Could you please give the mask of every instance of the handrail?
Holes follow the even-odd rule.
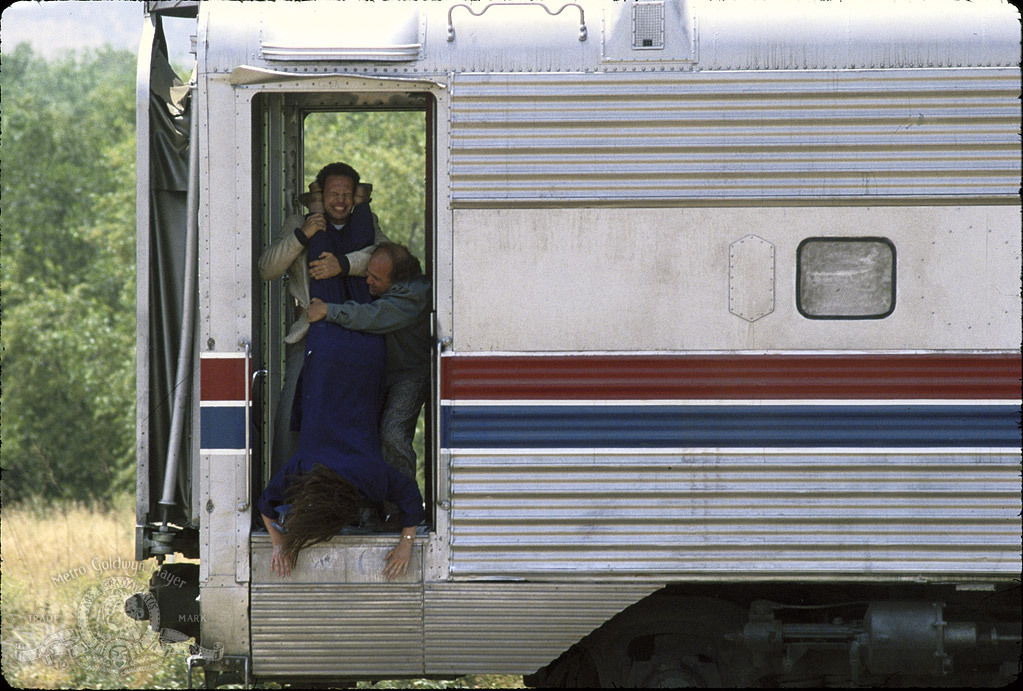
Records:
[[[521,6],[542,7],[550,16],[556,16],[568,7],[576,7],[580,13],[579,41],[587,40],[587,31],[585,23],[584,11],[581,5],[577,3],[567,3],[561,6],[557,11],[553,11],[545,5],[541,3],[525,2],[506,2],[508,3],[488,4],[484,8],[478,12],[474,11],[470,5],[464,4],[453,5],[448,12],[448,30],[447,41],[450,42],[454,41],[455,35],[452,18],[452,14],[455,8],[463,7],[467,10],[474,16],[481,16],[492,7],[497,6],[505,7],[512,6]]]
[[[441,416],[438,409],[434,415],[433,445],[434,459],[434,476],[436,480],[436,485],[434,489],[434,495],[441,510],[446,512],[450,510],[450,467],[442,467],[440,462],[441,458],[440,449],[442,445],[440,441],[441,437]],[[436,366],[438,375],[442,376],[441,372],[443,352],[453,346],[453,340],[451,336],[446,336],[435,341],[436,355]],[[434,313],[434,330],[437,331],[437,320],[436,313]]]
[[[244,347],[245,355],[245,377],[244,394],[245,410],[244,414],[245,428],[244,436],[245,440],[245,490],[244,501],[238,503],[237,512],[243,512],[248,509],[251,498],[251,480],[252,476],[251,461],[251,441],[250,437],[251,419],[251,397],[252,383],[250,379],[251,363],[251,344],[247,339],[243,339],[237,344]]]

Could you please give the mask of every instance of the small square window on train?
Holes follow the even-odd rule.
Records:
[[[848,238],[829,237],[805,239],[797,248],[797,269],[796,290],[798,311],[807,319],[880,319],[892,314],[895,306],[895,247],[888,239],[876,237]]]

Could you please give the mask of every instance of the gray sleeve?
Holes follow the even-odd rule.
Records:
[[[353,330],[379,334],[384,334],[399,330],[413,324],[422,309],[423,303],[407,291],[397,291],[392,289],[373,302],[362,304],[351,301],[340,304],[328,304],[326,320]]]

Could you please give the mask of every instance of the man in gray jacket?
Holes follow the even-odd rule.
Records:
[[[404,246],[388,242],[377,245],[367,265],[366,274],[369,291],[376,299],[370,303],[362,304],[351,301],[340,304],[330,304],[314,299],[307,310],[308,323],[323,319],[356,331],[385,334],[387,348],[385,381],[386,393],[380,424],[381,445],[385,462],[414,481],[416,477],[416,458],[413,443],[417,419],[428,395],[431,351],[430,318],[431,284],[423,275],[419,262]]]
[[[286,337],[285,378],[275,416],[271,454],[271,475],[288,461],[298,448],[298,432],[290,429],[292,409],[296,385],[303,364],[305,339],[308,328],[305,311],[309,304],[309,277],[314,271],[317,279],[340,275],[364,276],[375,244],[387,241],[374,214],[374,245],[341,257],[325,252],[307,266],[306,246],[313,234],[327,229],[327,223],[343,230],[357,201],[355,193],[360,181],[359,173],[345,163],[330,163],[317,174],[317,182],[323,193],[324,213],[294,214],[287,217],[277,238],[261,255],[257,264],[262,280],[272,280],[286,274],[288,290],[296,305],[295,319]]]

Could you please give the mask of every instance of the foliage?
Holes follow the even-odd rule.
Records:
[[[129,53],[109,50],[70,55],[55,61],[41,60],[24,43],[2,58],[0,77],[4,108],[0,112],[0,148],[3,165],[0,224],[2,256],[2,449],[4,501],[19,500],[34,494],[73,499],[107,498],[130,487],[133,475],[134,425],[134,58]]]

